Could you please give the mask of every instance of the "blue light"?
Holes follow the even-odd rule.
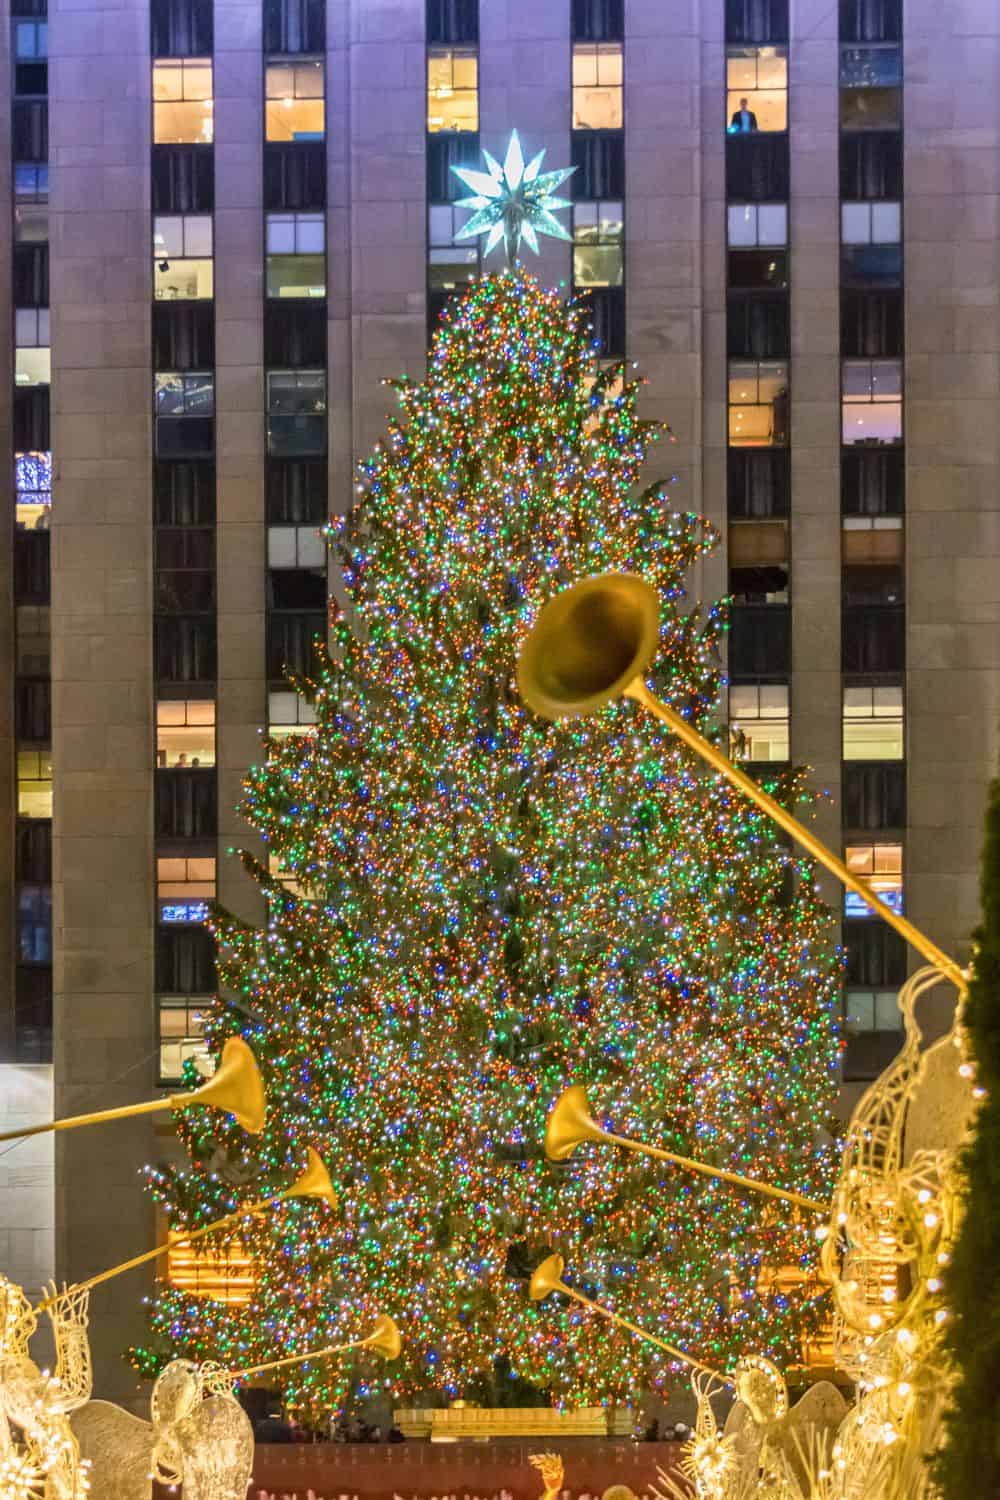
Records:
[[[160,922],[166,925],[195,924],[206,922],[208,915],[208,903],[202,900],[162,902],[160,908]]]

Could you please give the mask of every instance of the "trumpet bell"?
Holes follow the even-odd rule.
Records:
[[[387,1361],[397,1359],[402,1349],[402,1338],[395,1321],[387,1314],[378,1316],[372,1333],[362,1341],[362,1347],[370,1348]]]
[[[257,1135],[263,1130],[266,1116],[266,1104],[264,1088],[259,1069],[253,1052],[243,1039],[237,1036],[229,1038],[224,1045],[219,1066],[211,1079],[198,1089],[177,1099],[178,1104],[208,1104],[232,1114],[247,1133]]]
[[[316,1151],[310,1146],[307,1153],[307,1165],[300,1177],[279,1195],[280,1199],[297,1198],[316,1198],[325,1201],[331,1209],[336,1210],[339,1201],[325,1165]]]
[[[543,606],[521,649],[517,667],[517,687],[527,706],[549,721],[589,713],[621,695],[631,682],[646,671],[656,651],[659,632],[659,602],[656,591],[640,576],[622,573],[608,573],[582,581],[560,592]]]
[[[601,1141],[606,1139],[606,1133],[597,1124],[590,1114],[586,1092],[582,1086],[574,1085],[567,1088],[558,1099],[547,1120],[544,1136],[544,1149],[549,1161],[563,1161],[570,1157],[577,1146],[588,1140]]]
[[[539,1264],[532,1275],[529,1285],[529,1297],[536,1302],[543,1300],[553,1292],[568,1290],[561,1279],[565,1260],[557,1253],[553,1253]]]

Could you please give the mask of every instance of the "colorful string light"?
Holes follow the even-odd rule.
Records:
[[[187,1111],[179,1126],[194,1167],[150,1172],[151,1189],[175,1226],[202,1223],[299,1170],[308,1142],[319,1146],[342,1200],[339,1216],[293,1201],[240,1230],[260,1269],[251,1305],[235,1308],[162,1287],[151,1306],[152,1340],[132,1358],[147,1373],[173,1353],[243,1365],[346,1340],[388,1308],[401,1324],[405,1355],[388,1373],[365,1366],[353,1388],[462,1393],[504,1353],[516,1373],[568,1402],[621,1400],[673,1378],[656,1353],[571,1305],[532,1307],[524,1291],[531,1266],[551,1248],[588,1274],[585,1292],[720,1367],[748,1348],[785,1364],[820,1316],[816,1285],[791,1286],[774,1271],[815,1266],[812,1224],[730,1187],[597,1149],[553,1167],[540,1151],[546,1112],[568,1081],[581,1082],[616,1130],[809,1195],[827,1194],[833,1157],[822,1141],[836,1092],[838,964],[810,866],[782,847],[762,817],[630,705],[613,705],[595,717],[549,726],[522,707],[513,685],[517,647],[536,608],[560,583],[609,568],[642,571],[665,603],[656,692],[704,726],[717,698],[724,608],[690,609],[682,580],[718,539],[698,516],[672,514],[663,482],[637,488],[647,450],[665,429],[637,415],[638,380],[599,365],[577,309],[518,268],[479,281],[442,321],[424,382],[392,381],[402,411],[361,471],[358,506],[331,533],[353,604],[302,690],[318,711],[315,732],[269,745],[268,762],[249,773],[243,810],[290,885],[242,855],[269,902],[263,930],[217,915],[222,993],[208,1019],[213,1044],[238,1026],[262,1062],[271,1104],[265,1135],[251,1140],[204,1111]],[[297,1411],[328,1411],[346,1397],[351,1369],[334,1363],[290,1368],[285,1389]],[[789,772],[778,794],[805,802],[801,776]]]

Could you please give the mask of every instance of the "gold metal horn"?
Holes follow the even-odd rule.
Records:
[[[578,582],[556,595],[543,606],[521,648],[517,670],[518,689],[528,706],[550,721],[591,712],[617,697],[630,697],[666,725],[689,748],[758,806],[770,818],[929,961],[964,997],[969,985],[961,967],[904,917],[896,913],[850,870],[839,857],[681,716],[650,693],[643,677],[654,656],[659,632],[659,609],[656,591],[639,576],[612,572]]]
[[[828,1214],[829,1205],[823,1202],[683,1156],[611,1133],[600,1127],[590,1114],[585,1090],[578,1084],[565,1090],[554,1107],[547,1122],[544,1139],[544,1149],[550,1160],[560,1161],[568,1158],[577,1146],[588,1140],[597,1141],[665,1161],[693,1173],[724,1181],[751,1191],[782,1200],[813,1212]]]
[[[63,1131],[168,1109],[177,1109],[195,1103],[209,1104],[233,1114],[247,1133],[256,1134],[263,1130],[265,1115],[265,1098],[263,1085],[254,1054],[241,1037],[232,1037],[225,1042],[219,1067],[213,1077],[196,1090],[144,1102],[66,1118],[30,1127],[0,1133],[0,1142],[52,1131]]]
[[[539,1264],[532,1275],[529,1284],[529,1295],[532,1301],[541,1301],[554,1292],[561,1291],[569,1295],[574,1295],[561,1279],[565,1261],[559,1254],[553,1253]]]
[[[582,1086],[574,1085],[567,1088],[558,1099],[547,1120],[544,1137],[544,1147],[546,1155],[551,1161],[562,1161],[568,1159],[576,1148],[585,1141],[609,1141],[609,1137],[590,1115],[586,1092]]]
[[[295,1364],[329,1357],[335,1354],[359,1348],[370,1348],[387,1360],[398,1358],[402,1345],[401,1335],[393,1319],[385,1313],[377,1318],[374,1330],[368,1337],[338,1346],[330,1346],[296,1355],[288,1356],[239,1370],[227,1372],[230,1379],[237,1380]]]
[[[282,1200],[295,1197],[306,1197],[323,1199],[333,1211],[338,1207],[338,1197],[324,1163],[316,1151],[310,1146],[307,1153],[307,1166],[297,1180],[277,1197]]]
[[[392,1317],[387,1314],[382,1314],[378,1318],[371,1334],[360,1343],[359,1347],[370,1348],[388,1362],[398,1358],[402,1347],[402,1339],[399,1329]]]

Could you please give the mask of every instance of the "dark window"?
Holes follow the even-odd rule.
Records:
[[[847,960],[847,985],[852,988],[877,989],[896,989],[906,980],[906,951],[904,941],[897,932],[876,918],[846,922],[842,928]]]
[[[216,776],[213,768],[190,769],[157,770],[155,780],[155,826],[157,839],[188,839],[213,837],[217,831],[217,817]]]
[[[177,461],[173,462],[157,462],[154,466],[154,518],[156,526],[203,526],[212,524],[215,517],[215,468],[211,462]]]
[[[327,624],[326,610],[319,612],[290,613],[270,612],[267,618],[267,648],[268,678],[273,682],[283,681],[287,673],[306,675],[315,668],[315,644],[317,640],[325,644]]]
[[[266,475],[267,519],[270,524],[303,524],[325,520],[328,506],[328,477],[326,461],[319,460],[269,458],[266,463]]]
[[[842,613],[842,669],[845,674],[861,675],[903,672],[905,662],[905,616],[903,608],[898,606],[858,606],[844,609]]]
[[[842,137],[840,151],[840,196],[843,201],[901,200],[903,181],[902,142],[899,133],[859,133]]]
[[[42,605],[50,603],[50,532],[36,528],[31,530],[17,529],[14,539],[14,581],[15,603],[27,605]]]
[[[52,969],[47,966],[18,964],[15,973],[15,1060],[24,1063],[45,1063],[51,1061],[52,1033]]]
[[[36,386],[25,388],[15,388],[13,395],[13,447],[16,452],[46,452],[50,450],[50,390],[48,386]]]
[[[902,276],[902,246],[898,244],[858,244],[842,246],[841,255],[841,281],[845,288],[884,288],[899,287]]]
[[[325,0],[264,0],[264,51],[268,54],[321,54],[326,50]]]
[[[787,134],[726,134],[726,198],[738,202],[787,202],[789,195],[789,156]]]
[[[728,512],[732,519],[762,519],[787,516],[789,512],[790,492],[790,467],[788,450],[729,449],[728,458]]]
[[[737,606],[775,604],[784,602],[772,596],[788,593],[788,567],[783,564],[759,564],[730,567],[729,590]]]
[[[49,247],[46,242],[15,243],[13,254],[13,299],[16,307],[47,307],[49,303]]]
[[[902,514],[904,507],[905,479],[904,457],[901,450],[850,449],[842,451],[841,484],[843,515],[893,516]]]
[[[16,736],[19,741],[47,744],[51,743],[51,679],[18,677],[15,682],[15,714]]]
[[[154,214],[210,214],[214,208],[214,173],[213,150],[211,145],[197,146],[153,145],[152,150],[152,205]]]
[[[788,0],[726,0],[725,37],[727,43],[770,43],[787,42],[789,35]]]
[[[579,302],[585,310],[591,325],[591,336],[598,346],[598,354],[603,357],[615,357],[624,355],[626,330],[624,287],[602,287],[592,289],[580,295]]]
[[[325,299],[308,299],[301,301],[286,299],[274,299],[264,302],[264,365],[270,367],[307,368],[326,365],[327,329],[326,319],[327,305]]]
[[[852,761],[843,765],[843,826],[856,831],[873,831],[903,828],[906,820],[906,789],[905,768],[902,763],[868,763]]]
[[[839,32],[841,42],[887,42],[902,40],[902,0],[840,0],[839,11]]]
[[[432,339],[439,328],[440,322],[450,303],[454,300],[459,300],[464,293],[460,290],[447,290],[430,288],[427,293],[427,326],[428,340]]]
[[[211,934],[202,927],[178,927],[168,929],[160,928],[156,935],[156,988],[159,993],[187,995],[211,994],[216,988],[215,945]]]
[[[325,145],[321,142],[269,143],[264,146],[264,209],[269,210],[302,210],[324,208],[326,203],[326,168]]]
[[[787,605],[763,605],[759,606],[734,606],[731,611],[731,626],[729,638],[729,674],[732,679],[783,678],[789,675],[791,667],[790,632],[790,611]]]
[[[16,95],[20,97],[37,98],[48,94],[48,70],[46,62],[37,61],[35,62],[18,62],[15,67],[14,83]]]
[[[151,20],[152,56],[167,58],[210,56],[213,49],[213,11],[212,0],[151,0],[150,14]]]
[[[51,883],[52,863],[52,825],[50,819],[18,818],[16,825],[16,880],[31,883]]]
[[[47,17],[47,0],[12,0],[10,10],[11,16],[28,17]]]
[[[181,527],[161,528],[155,531],[155,585],[154,606],[157,611],[173,614],[189,614],[212,611],[215,604],[215,532],[209,528]]]
[[[771,295],[730,294],[727,303],[727,351],[730,358],[751,358],[758,359],[787,358],[790,352],[789,305],[786,294],[778,293]]]
[[[845,565],[842,578],[842,601],[845,607],[869,605],[894,605],[903,603],[904,591],[903,569],[900,565]]]
[[[51,884],[19,884],[17,890],[17,922],[18,964],[50,965],[52,961],[52,895]]]
[[[214,451],[214,420],[210,417],[178,416],[164,416],[156,418],[156,452],[159,459],[210,457]]]
[[[624,41],[624,0],[572,0],[572,41],[579,42]]]
[[[268,573],[268,607],[275,611],[321,612],[325,610],[327,602],[327,583],[325,571],[305,569],[275,569]]]
[[[15,160],[22,162],[45,162],[48,157],[48,106],[46,101],[15,101],[13,105],[12,134],[12,149]]]
[[[777,249],[740,249],[730,251],[728,257],[728,276],[730,289],[785,288],[788,284],[788,251]]]
[[[216,632],[214,616],[157,616],[154,621],[155,676],[159,684],[190,684],[214,681],[216,673]]]
[[[576,200],[622,200],[625,194],[624,148],[623,134],[619,131],[575,131],[571,137],[571,160],[575,170],[567,184],[571,194]]]
[[[428,135],[426,146],[427,199],[429,203],[446,203],[467,195],[469,190],[452,171],[453,167],[478,167],[480,157],[478,132],[441,132]]]
[[[428,44],[474,44],[478,42],[479,30],[479,9],[478,0],[427,0],[426,17],[427,38]]]
[[[305,457],[322,455],[326,450],[327,428],[326,405],[326,376],[324,371],[291,370],[268,370],[267,375],[267,405],[268,451],[270,455],[282,457]]]
[[[187,302],[155,301],[153,307],[153,367],[160,370],[195,370],[209,368],[215,364],[215,328],[214,307],[211,301]]]
[[[902,293],[897,291],[873,291],[865,292],[845,290],[841,298],[841,354],[846,357],[900,357],[903,352],[903,310]]]

